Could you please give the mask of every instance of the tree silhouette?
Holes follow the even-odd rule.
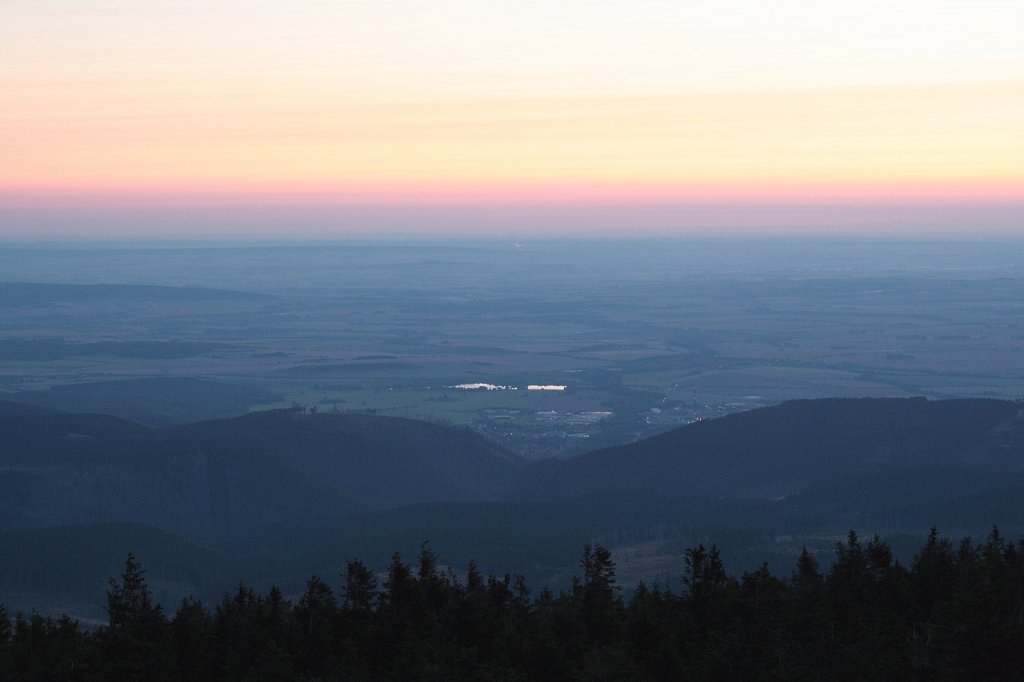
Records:
[[[360,560],[348,562],[345,577],[345,585],[343,591],[343,609],[361,614],[368,614],[372,608],[377,597],[377,581],[370,569]]]
[[[110,630],[135,631],[160,618],[160,607],[153,605],[151,592],[145,580],[145,571],[135,557],[133,553],[129,552],[125,561],[125,567],[119,580],[111,577],[107,594],[109,625]]]
[[[956,551],[933,530],[908,571],[877,536],[864,546],[853,533],[837,547],[836,560],[823,575],[812,553],[803,550],[788,581],[776,579],[765,564],[735,580],[725,572],[716,547],[687,550],[683,596],[641,584],[626,603],[619,594],[611,552],[599,545],[584,547],[573,589],[556,594],[545,587],[533,601],[522,578],[485,576],[473,565],[464,584],[449,570],[439,572],[433,552],[420,557],[418,573],[394,554],[379,599],[372,571],[359,561],[349,563],[341,609],[330,585],[314,576],[295,605],[274,587],[264,596],[242,585],[211,612],[203,603],[187,598],[168,624],[150,595],[141,564],[130,554],[120,577],[111,581],[108,596],[109,627],[87,630],[68,617],[55,620],[36,613],[9,618],[0,606],[0,682],[28,680],[387,680],[391,679],[564,680],[752,679],[819,680],[1019,680],[1024,666],[1024,556],[1021,544],[1008,542],[996,530],[980,545],[965,539]]]
[[[124,569],[119,579],[110,578],[108,582],[107,605],[109,624],[104,634],[106,653],[107,672],[111,679],[138,680],[158,679],[161,672],[169,667],[169,649],[161,643],[167,623],[158,604],[153,603],[151,592],[145,578],[145,571],[130,551],[126,558]]]

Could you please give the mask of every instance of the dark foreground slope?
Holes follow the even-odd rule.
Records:
[[[0,518],[8,533],[0,535],[0,556],[23,557],[41,566],[68,547],[99,543],[113,553],[161,544],[141,542],[148,532],[178,535],[166,540],[189,557],[183,568],[155,563],[140,548],[139,555],[157,575],[167,576],[169,595],[188,590],[212,599],[241,580],[264,590],[275,584],[295,592],[310,574],[335,575],[354,557],[381,567],[395,549],[409,557],[425,539],[444,557],[472,557],[487,571],[524,573],[540,584],[564,585],[576,566],[572,556],[584,541],[602,542],[616,551],[621,581],[677,582],[685,547],[711,541],[741,570],[769,561],[773,567],[788,567],[804,546],[827,562],[835,543],[851,529],[884,534],[904,560],[932,524],[947,534],[985,536],[995,523],[1012,536],[1024,530],[1024,424],[1019,403],[984,400],[932,402],[916,399],[799,401],[692,425],[633,445],[594,452],[570,461],[527,466],[466,430],[364,414],[312,415],[294,411],[275,411],[157,430],[105,416],[48,414],[0,406]],[[45,584],[78,585],[101,604],[103,593],[83,576],[50,576]],[[133,527],[130,546],[120,541],[109,523],[147,523]],[[38,583],[32,571],[14,570],[21,590]],[[69,562],[59,570],[74,574],[77,564]],[[110,572],[123,556],[109,556]]]
[[[1024,407],[1020,403],[992,400],[929,401],[922,399],[846,399],[802,400],[701,422],[628,445],[596,451],[571,460],[548,463],[530,470],[515,491],[523,498],[556,499],[629,489],[666,497],[737,497],[770,498],[791,494],[822,480],[910,470],[1024,471]]]
[[[17,528],[134,521],[208,541],[243,536],[264,525],[297,521],[313,523],[342,514],[436,500],[493,500],[503,493],[519,464],[516,458],[468,431],[417,421],[360,414],[306,414],[292,410],[273,411],[156,430],[106,415],[45,413],[7,405],[0,414],[0,527]]]
[[[573,568],[561,562],[585,539],[603,542],[621,551],[620,571],[627,581],[670,576],[679,565],[683,546],[714,538],[741,567],[754,567],[766,559],[785,565],[804,546],[826,551],[852,527],[888,535],[898,550],[909,548],[901,538],[916,538],[933,524],[954,535],[984,535],[995,523],[1016,534],[1024,530],[1024,425],[1018,404],[998,401],[826,400],[796,402],[685,428],[658,438],[553,464],[538,464],[525,469],[516,488],[504,501],[438,501],[302,524],[280,524],[261,530],[257,543],[266,563],[296,583],[305,569],[327,574],[355,555],[380,564],[396,549],[410,553],[426,538],[445,556],[473,556],[489,569],[520,571],[558,584]],[[709,461],[704,487],[685,478],[687,473]],[[763,466],[758,459],[765,451],[779,455]],[[680,440],[698,443],[682,449]]]

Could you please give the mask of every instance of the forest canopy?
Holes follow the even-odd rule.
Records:
[[[381,575],[357,559],[347,563],[336,582],[311,576],[302,595],[293,600],[274,587],[262,595],[243,585],[213,606],[188,598],[170,615],[153,600],[141,562],[129,554],[122,574],[109,582],[106,626],[91,629],[66,616],[56,620],[39,614],[8,614],[0,605],[0,680],[355,680],[778,679],[806,680],[901,679],[1017,679],[1024,663],[1024,539],[1009,542],[994,528],[984,542],[950,541],[933,529],[909,566],[901,565],[878,535],[863,543],[854,531],[836,547],[832,566],[823,573],[815,556],[805,549],[789,576],[774,576],[766,565],[737,577],[728,573],[715,546],[687,549],[677,585],[640,585],[628,595],[617,585],[613,555],[602,545],[584,547],[571,587],[557,594],[545,587],[535,594],[522,576],[484,576],[471,560],[463,572],[445,566],[425,541],[416,560],[407,564],[397,552]]]

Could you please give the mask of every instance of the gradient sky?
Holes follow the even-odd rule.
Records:
[[[865,232],[1024,233],[1024,1],[817,0],[613,1],[599,0],[333,0],[216,0],[1,0],[0,16],[0,235],[182,234],[336,234],[380,232],[689,232],[761,230]]]

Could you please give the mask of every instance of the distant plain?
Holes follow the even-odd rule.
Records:
[[[77,411],[108,412],[155,425],[242,413],[248,410],[297,405],[328,411],[363,411],[465,424],[528,458],[563,456],[643,437],[693,421],[792,399],[837,396],[1019,397],[1024,394],[1024,245],[1013,241],[805,239],[605,240],[365,241],[318,243],[7,242],[0,253],[0,398]],[[475,382],[519,387],[514,391],[461,390],[450,386]],[[526,391],[527,384],[565,384],[565,392]]]

